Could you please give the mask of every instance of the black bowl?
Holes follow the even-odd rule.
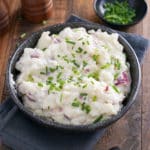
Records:
[[[7,70],[7,83],[10,94],[13,100],[22,112],[23,112],[32,119],[43,125],[50,127],[54,127],[56,128],[74,131],[92,131],[96,129],[100,129],[105,128],[109,125],[116,121],[124,115],[134,101],[138,91],[140,83],[141,78],[141,74],[140,67],[137,57],[134,51],[127,41],[121,36],[119,36],[119,41],[124,47],[124,51],[127,55],[127,59],[131,65],[130,69],[131,73],[132,82],[131,86],[131,90],[129,94],[125,100],[123,102],[123,107],[121,111],[116,115],[105,121],[87,125],[66,125],[51,121],[46,120],[37,116],[34,116],[33,113],[27,110],[22,103],[22,102],[21,98],[17,92],[16,88],[12,81],[12,77],[15,81],[18,74],[17,70],[15,69],[15,65],[18,60],[21,56],[23,54],[24,48],[29,47],[34,47],[39,39],[42,32],[45,31],[49,31],[53,34],[54,33],[58,33],[63,29],[68,26],[73,28],[78,27],[83,27],[87,29],[87,30],[94,29],[94,30],[101,29],[102,31],[106,31],[111,34],[115,32],[108,28],[103,26],[95,25],[89,23],[83,24],[85,23],[67,23],[65,24],[60,24],[48,27],[32,34],[32,35],[19,46],[10,59],[10,61]]]
[[[132,23],[124,24],[126,25],[122,24],[112,23],[107,21],[104,17],[105,10],[104,5],[105,3],[110,2],[112,2],[110,3],[117,1],[115,0],[95,0],[94,3],[94,9],[96,13],[104,22],[112,27],[116,28],[127,27],[128,27],[137,23],[142,20],[145,16],[147,12],[147,5],[145,1],[143,0],[117,0],[121,2],[124,1],[128,1],[128,2],[132,9],[133,8],[135,10],[136,16],[133,18],[133,22]]]

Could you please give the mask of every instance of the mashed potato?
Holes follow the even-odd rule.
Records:
[[[123,46],[118,41],[118,33],[109,34],[100,30],[95,31],[93,30],[86,31],[85,28],[76,28],[72,29],[67,27],[58,34],[52,34],[51,36],[49,31],[43,32],[35,48],[25,48],[23,54],[20,59],[16,64],[16,68],[20,73],[16,81],[16,83],[18,90],[22,95],[24,105],[37,116],[42,116],[60,123],[64,124],[83,125],[97,122],[115,115],[121,110],[122,102],[130,90],[131,79],[130,78],[129,65],[126,60],[126,56],[123,52]]]

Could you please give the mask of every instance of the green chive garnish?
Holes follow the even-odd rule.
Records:
[[[38,82],[38,85],[39,87],[43,87],[43,84],[40,82]]]
[[[96,118],[93,122],[94,123],[96,123],[102,120],[103,119],[103,115],[100,115],[100,116]]]
[[[95,101],[97,101],[97,96],[93,96],[92,100]]]
[[[111,64],[109,63],[107,63],[103,65],[102,64],[101,69],[105,69],[110,67]]]
[[[115,91],[118,93],[120,93],[119,89],[114,85],[112,85],[112,87],[114,90]]]
[[[75,42],[70,40],[71,39],[67,38],[65,39],[66,43],[70,44],[75,45]]]
[[[32,82],[34,82],[34,79],[32,75],[30,74],[29,73],[27,81]]]
[[[75,100],[72,102],[72,106],[75,107],[79,107],[81,105],[80,101],[76,100],[78,99],[73,99]]]

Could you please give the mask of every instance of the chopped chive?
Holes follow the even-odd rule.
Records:
[[[111,58],[111,63],[114,64],[115,69],[120,70],[121,68],[121,64],[119,60],[119,59],[112,57]]]
[[[91,109],[90,105],[83,103],[82,104],[81,109],[87,113],[88,114],[91,110]]]
[[[22,38],[26,37],[26,33],[22,33],[20,36],[20,38],[24,39]]]
[[[71,39],[67,38],[65,39],[66,43],[70,44],[75,45],[75,42],[70,40]]]
[[[58,79],[57,81],[59,84],[59,88],[62,89],[65,83],[65,81],[61,79]]]
[[[54,67],[56,68],[49,68],[50,72],[55,72],[58,68],[58,66]]]
[[[34,79],[32,75],[30,74],[29,73],[27,81],[32,82],[34,82]]]
[[[115,73],[114,76],[114,80],[116,80],[118,78],[119,74],[120,73]]]
[[[103,119],[103,115],[100,115],[100,116],[96,118],[93,122],[94,123],[96,123],[102,120]]]
[[[75,61],[77,60],[72,60],[72,62],[76,67],[80,67],[80,65]]]
[[[95,84],[93,83],[95,82],[91,81],[92,84]]]
[[[77,51],[76,49],[77,54],[78,53],[82,53],[83,51],[83,50],[80,46]]]
[[[83,67],[87,66],[88,63],[85,61],[83,61]]]
[[[62,73],[63,72],[59,72],[57,76],[57,80],[58,79],[61,77]]]
[[[88,75],[88,77],[91,77],[98,81],[99,81],[99,71],[95,71],[97,72],[94,72]]]
[[[60,98],[60,102],[62,102],[63,96],[63,94],[61,92]]]
[[[87,51],[84,51],[83,54],[87,54]]]
[[[53,79],[54,78],[50,76],[50,78],[49,76],[46,82],[47,85],[51,84]]]
[[[40,72],[41,75],[45,75],[45,72]]]
[[[45,73],[48,74],[48,66],[46,66],[45,69]]]
[[[88,95],[87,93],[80,93],[80,97],[84,97]]]
[[[83,38],[79,38],[78,41],[83,40]]]
[[[95,101],[97,101],[97,96],[93,96],[92,100]]]
[[[72,101],[72,106],[75,107],[79,107],[81,105],[80,101],[79,101],[75,98],[73,102]]]
[[[90,44],[89,41],[86,41],[86,44],[89,45]]]
[[[102,64],[101,69],[105,69],[110,67],[111,64],[109,63],[107,63],[103,65]]]
[[[64,60],[65,61],[68,63],[69,63],[69,59],[68,59],[67,55],[66,55],[62,57]]]
[[[82,45],[85,45],[85,42],[82,42]]]
[[[42,51],[44,51],[48,48],[43,48]]]
[[[79,73],[77,69],[75,68],[77,67],[72,67],[72,69],[73,73],[78,75]]]
[[[96,63],[97,64],[98,64],[99,56],[100,55],[93,55],[92,58]]]
[[[87,87],[87,84],[86,84],[82,86],[83,89]]]
[[[115,91],[118,93],[120,93],[119,89],[114,85],[112,85],[112,87],[114,90]]]
[[[43,87],[43,84],[40,82],[38,82],[38,85],[39,87]]]

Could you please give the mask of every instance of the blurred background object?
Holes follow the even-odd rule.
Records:
[[[0,0],[0,33],[5,32],[6,32],[9,25],[9,14],[8,9],[9,11],[7,1],[5,0]]]
[[[41,22],[50,18],[52,13],[53,1],[51,0],[21,0],[22,10],[23,16],[29,21],[33,23],[41,23]]]

